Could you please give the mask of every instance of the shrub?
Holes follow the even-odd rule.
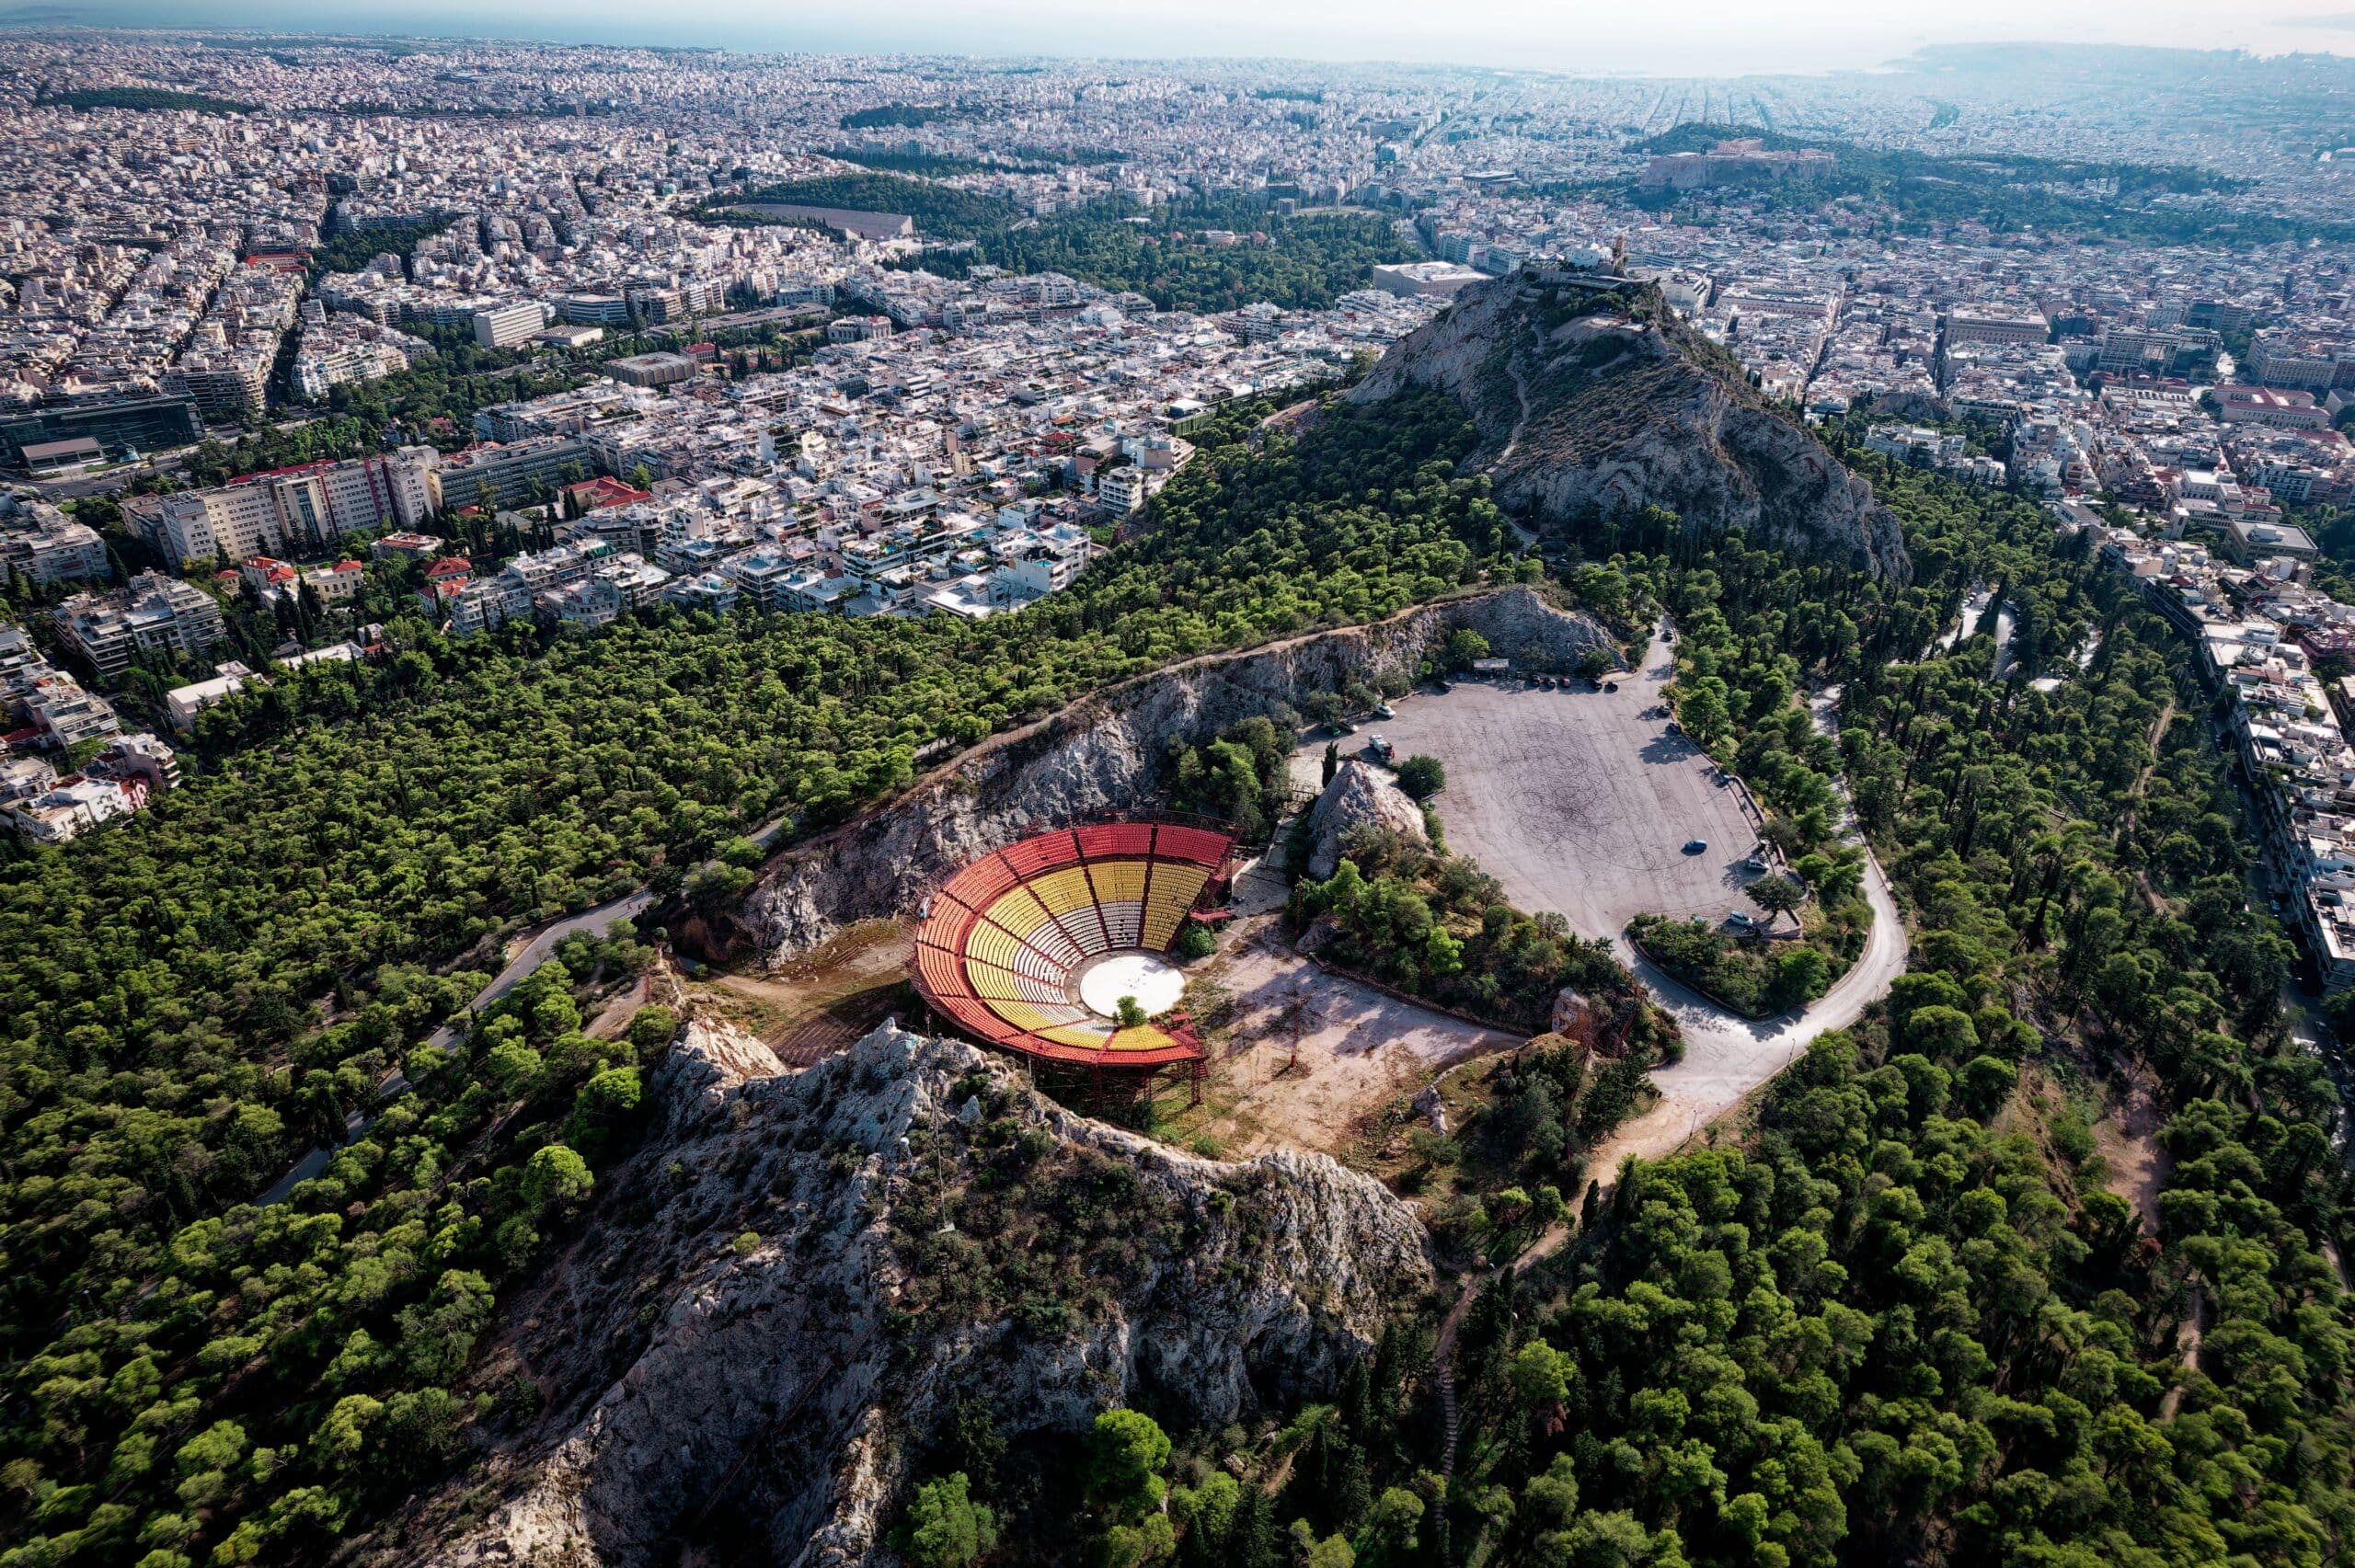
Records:
[[[1406,759],[1397,765],[1396,773],[1397,785],[1413,799],[1422,801],[1438,793],[1444,787],[1445,774],[1443,764],[1437,759],[1425,754],[1416,754]]]

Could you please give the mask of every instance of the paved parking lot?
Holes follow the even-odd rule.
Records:
[[[1541,690],[1522,682],[1465,681],[1445,693],[1418,692],[1397,701],[1396,720],[1370,721],[1341,742],[1346,755],[1378,731],[1404,756],[1428,752],[1445,764],[1447,787],[1435,802],[1452,851],[1471,858],[1503,885],[1508,901],[1529,912],[1558,910],[1581,935],[1613,940],[1636,914],[1700,915],[1715,921],[1734,908],[1758,912],[1740,896],[1752,876],[1742,864],[1758,838],[1738,787],[1715,784],[1712,765],[1693,743],[1669,733],[1659,693],[1672,674],[1672,647],[1655,641],[1640,671],[1618,679],[1616,692]],[[1295,775],[1302,784],[1316,784],[1324,741],[1320,738],[1294,756]],[[1706,841],[1706,851],[1686,855],[1681,846],[1693,838]]]
[[[1419,693],[1396,703],[1397,719],[1364,725],[1345,749],[1379,730],[1402,757],[1426,751],[1444,762],[1449,784],[1437,802],[1451,850],[1470,857],[1501,883],[1510,902],[1527,911],[1559,910],[1580,934],[1609,940],[1655,1001],[1677,1020],[1684,1047],[1683,1060],[1652,1070],[1658,1099],[1595,1151],[1594,1171],[1606,1176],[1628,1154],[1656,1159],[1671,1152],[1797,1057],[1820,1033],[1850,1025],[1905,967],[1908,946],[1904,924],[1878,864],[1868,864],[1863,888],[1875,918],[1863,953],[1827,994],[1800,1012],[1756,1022],[1733,1016],[1636,955],[1621,934],[1628,919],[1643,912],[1720,918],[1732,908],[1757,912],[1740,895],[1752,876],[1742,865],[1758,832],[1737,788],[1714,784],[1711,766],[1693,745],[1667,734],[1659,692],[1673,674],[1672,647],[1656,638],[1637,672],[1617,679],[1617,692],[1540,692],[1517,683],[1461,683],[1446,694]],[[1294,778],[1310,785],[1317,780],[1322,739],[1294,754]],[[1694,837],[1708,841],[1706,853],[1686,857],[1680,846]]]

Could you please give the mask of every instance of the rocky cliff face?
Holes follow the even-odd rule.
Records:
[[[1321,1157],[1282,1153],[1232,1166],[1200,1161],[1068,1112],[1027,1089],[1005,1063],[964,1045],[880,1027],[848,1052],[801,1073],[779,1073],[756,1041],[696,1025],[657,1077],[649,1144],[600,1190],[596,1220],[530,1297],[518,1303],[485,1381],[527,1374],[546,1396],[541,1416],[373,1554],[385,1563],[624,1565],[716,1556],[810,1565],[863,1562],[877,1548],[907,1470],[956,1396],[987,1395],[1005,1436],[1082,1431],[1110,1403],[1142,1402],[1178,1418],[1223,1425],[1269,1399],[1317,1398],[1378,1336],[1385,1313],[1431,1286],[1420,1227],[1383,1187]]]
[[[801,847],[769,868],[743,902],[739,920],[754,942],[779,961],[807,949],[848,923],[914,910],[949,872],[982,853],[1054,823],[1148,803],[1172,738],[1200,740],[1242,719],[1303,704],[1311,694],[1358,681],[1374,685],[1385,672],[1407,677],[1460,626],[1479,631],[1500,654],[1540,648],[1565,669],[1590,647],[1610,647],[1607,635],[1588,619],[1556,610],[1530,589],[1518,588],[1407,612],[1375,624],[1299,638],[1237,654],[1202,658],[1125,682],[1040,725],[979,747],[890,805]]]
[[[1896,517],[1809,432],[1768,406],[1721,349],[1694,335],[1652,292],[1639,292],[1630,308],[1586,309],[1587,295],[1516,274],[1466,289],[1445,314],[1393,347],[1352,396],[1372,401],[1408,385],[1435,386],[1452,393],[1474,416],[1485,438],[1474,463],[1492,474],[1501,503],[1557,521],[1624,516],[1658,505],[1712,531],[1737,527],[1786,546],[1834,557],[1901,582],[1912,575]]]

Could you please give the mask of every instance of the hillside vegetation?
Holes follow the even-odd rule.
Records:
[[[303,671],[204,715],[187,784],[122,827],[52,850],[9,849],[0,871],[0,1150],[6,1341],[16,1371],[0,1441],[12,1535],[45,1541],[40,1562],[119,1563],[152,1550],[198,1558],[234,1538],[281,1560],[312,1556],[334,1530],[440,1460],[466,1357],[444,1325],[445,1307],[478,1324],[500,1286],[531,1276],[537,1245],[508,1220],[534,1214],[531,1139],[558,1139],[577,1091],[623,1062],[571,1047],[564,1006],[528,1010],[515,1056],[487,1024],[446,1061],[415,1048],[480,982],[442,964],[490,965],[491,938],[648,880],[696,910],[736,896],[760,856],[742,835],[777,815],[814,830],[906,784],[926,739],[971,741],[1053,710],[1091,688],[1190,654],[1377,616],[1479,579],[1509,537],[1481,480],[1453,475],[1469,429],[1435,396],[1375,411],[1340,410],[1301,441],[1242,442],[1270,404],[1244,404],[1200,438],[1201,453],[1157,503],[1160,526],[1035,610],[979,624],[661,613],[588,636],[520,628],[454,642],[410,617],[390,623],[390,662]],[[257,1213],[254,1195],[400,1064],[415,1087],[309,1201]],[[548,1104],[481,1144],[488,1117],[516,1098]],[[362,1396],[428,1425],[355,1420]]]
[[[2002,234],[2026,231],[2152,244],[2260,245],[2316,238],[2341,241],[2355,235],[2355,224],[2276,217],[2228,207],[2223,200],[2248,191],[2249,182],[2203,168],[1998,153],[1947,155],[1869,146],[1818,135],[1797,135],[1755,128],[1689,123],[1640,142],[1635,150],[1649,154],[1701,152],[1729,138],[1758,138],[1771,150],[1814,148],[1833,152],[1838,166],[1827,179],[1785,185],[1763,181],[1689,193],[1638,187],[1626,194],[1637,205],[1658,209],[1677,205],[1699,215],[1719,201],[1799,211],[1844,201],[1887,212],[1898,230],[1913,233],[1935,225],[1971,221]]]
[[[1373,265],[1409,259],[1414,253],[1393,234],[1388,219],[1359,212],[1282,217],[1263,196],[1234,194],[1198,198],[1143,209],[1123,200],[1092,204],[1074,212],[982,236],[967,251],[925,253],[917,264],[943,275],[963,277],[975,264],[994,265],[1013,272],[1058,271],[1104,289],[1142,292],[1161,308],[1220,313],[1259,300],[1288,308],[1322,308],[1342,293],[1369,285]],[[1211,246],[1202,232],[1215,228],[1242,236],[1239,243]],[[1251,242],[1253,232],[1265,234],[1266,244]]]

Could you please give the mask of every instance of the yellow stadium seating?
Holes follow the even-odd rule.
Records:
[[[1015,1026],[1035,1033],[1082,1024],[1088,1016],[1085,1009],[1070,1002],[1059,1002],[1046,1005],[1015,1001],[992,1001],[987,1003],[994,1013]]]
[[[1028,885],[1051,915],[1061,916],[1087,906],[1094,901],[1092,890],[1083,869],[1075,866],[1068,866],[1039,876]]]
[[[1026,889],[1017,888],[1005,894],[993,903],[985,912],[988,918],[1018,937],[1027,937],[1039,926],[1049,923],[1051,916]]]
[[[1102,903],[1128,900],[1139,900],[1143,898],[1146,877],[1146,864],[1141,861],[1095,863],[1089,868],[1097,900]]]
[[[969,956],[965,967],[966,978],[976,996],[988,1001],[1027,1000],[1020,978],[1013,971]]]
[[[1175,938],[1178,927],[1210,876],[1206,868],[1165,862],[1155,867],[1144,913],[1141,945],[1157,951],[1166,950]]]
[[[967,956],[1004,968],[1014,968],[1018,944],[1008,933],[986,921],[975,922],[967,939]]]

